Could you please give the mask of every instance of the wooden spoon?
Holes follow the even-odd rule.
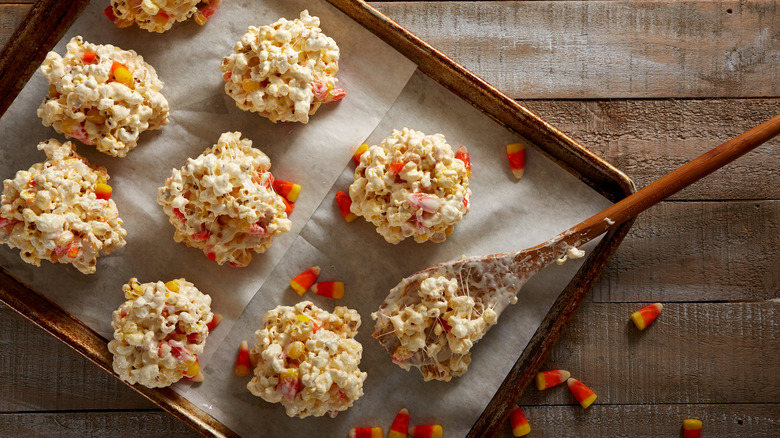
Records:
[[[484,335],[507,305],[516,301],[515,295],[530,277],[550,263],[567,256],[578,256],[576,248],[635,216],[746,153],[780,133],[780,114],[758,126],[722,144],[602,211],[539,245],[517,252],[459,259],[429,267],[404,279],[392,289],[384,302],[372,316],[376,321],[374,336],[392,357],[394,362],[403,368],[418,367],[426,380],[448,380],[465,372],[470,361],[469,348]],[[428,279],[422,292],[429,294],[436,281],[441,285],[454,280],[457,285],[456,296],[469,295],[474,301],[469,313],[475,321],[471,331],[454,327],[439,317],[428,316],[415,321],[413,308],[419,309],[423,301],[420,294],[422,282]],[[449,298],[427,295],[425,307],[436,306],[435,302],[446,302]],[[447,302],[447,310],[452,310],[452,303]],[[460,341],[452,343],[453,337],[460,337]]]

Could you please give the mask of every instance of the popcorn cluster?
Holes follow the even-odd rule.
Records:
[[[319,17],[312,16],[305,10],[300,13],[300,19],[290,20],[282,18],[271,25],[258,27],[249,27],[248,31],[234,47],[234,53],[224,58],[221,65],[227,94],[233,98],[240,109],[255,112],[275,122],[280,121],[307,123],[322,103],[338,100],[345,96],[344,90],[336,89],[339,54],[339,48],[333,39],[324,35],[319,27]]]
[[[14,178],[3,181],[2,205],[0,209],[0,243],[8,244],[12,248],[19,248],[21,257],[26,262],[40,267],[40,260],[48,260],[54,263],[66,263],[74,265],[82,273],[88,274],[96,271],[96,261],[99,253],[110,254],[114,249],[124,247],[126,235],[114,201],[96,194],[109,178],[104,168],[89,165],[86,160],[75,152],[75,146],[70,142],[60,143],[54,139],[41,143],[36,147],[46,153],[47,160],[33,165],[26,171],[18,171]]]
[[[308,301],[297,303],[294,307],[280,306],[267,312],[263,318],[264,327],[255,333],[256,342],[250,354],[256,365],[253,379],[246,385],[251,393],[269,402],[281,403],[290,417],[322,416],[326,413],[332,417],[352,406],[355,400],[363,395],[363,383],[367,375],[358,368],[362,353],[362,345],[353,339],[361,322],[359,314],[354,310],[339,306],[331,313],[318,308]]]
[[[135,24],[139,27],[148,31],[162,33],[170,29],[174,23],[184,21],[194,16],[197,23],[203,25],[213,13],[221,5],[221,0],[111,0],[110,13],[106,12],[118,28],[124,28]]]
[[[228,263],[233,266],[246,267],[252,259],[252,251],[262,253],[270,247],[273,238],[289,231],[292,225],[285,212],[285,206],[279,195],[272,189],[273,177],[269,171],[271,166],[270,159],[262,152],[253,148],[250,140],[241,138],[241,132],[228,132],[221,135],[217,144],[203,152],[198,158],[188,160],[186,165],[180,169],[174,169],[172,175],[158,191],[157,201],[161,205],[175,227],[174,240],[201,249],[208,258],[220,264]]]
[[[114,330],[113,340],[109,341],[108,348],[113,355],[113,370],[125,381],[131,384],[137,383],[151,388],[168,386],[184,377],[192,379],[199,375],[198,355],[202,353],[209,333],[208,325],[215,315],[210,310],[211,296],[202,293],[191,283],[182,278],[173,281],[140,284],[135,277],[122,287],[126,300],[113,314],[112,326]]]
[[[49,52],[41,67],[41,71],[50,84],[48,94],[36,112],[46,126],[53,126],[57,132],[88,145],[94,145],[100,151],[113,156],[123,157],[136,146],[139,135],[146,130],[159,128],[168,124],[168,102],[160,92],[164,84],[158,79],[155,69],[144,61],[142,57],[132,50],[127,51],[111,45],[97,45],[85,42],[79,35],[69,41],[64,58],[55,52]]]
[[[362,216],[377,227],[377,231],[390,243],[396,244],[409,237],[420,243],[430,240],[437,243],[442,242],[452,233],[455,223],[459,222],[469,210],[470,189],[466,166],[463,161],[455,157],[453,150],[441,134],[429,135],[406,128],[400,131],[396,130],[378,145],[370,146],[361,156],[349,192],[352,203],[350,209],[356,216]]]
[[[378,324],[392,324],[392,331],[384,336],[396,335],[400,344],[392,354],[393,362],[406,370],[410,369],[409,359],[416,354],[421,356],[416,362],[425,363],[420,368],[426,382],[433,379],[448,381],[454,376],[459,376],[466,372],[471,360],[470,350],[475,342],[482,338],[489,328],[497,322],[498,315],[490,305],[477,300],[459,286],[458,281],[442,275],[426,277],[420,284],[418,302],[412,305],[411,297],[403,297],[394,303],[390,303],[384,312],[371,314],[374,319],[379,319]]]

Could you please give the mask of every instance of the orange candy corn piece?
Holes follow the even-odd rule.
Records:
[[[521,143],[513,143],[506,146],[511,170],[516,179],[520,179],[523,175],[525,167],[525,144]]]
[[[252,369],[249,353],[248,345],[247,341],[243,340],[240,345],[235,367],[235,375],[241,377],[246,376],[250,374]]]
[[[317,266],[310,268],[298,275],[292,280],[290,282],[290,286],[301,296],[315,283],[320,273],[320,268]]]
[[[513,436],[518,437],[524,436],[531,432],[530,426],[523,412],[519,406],[517,406],[510,412],[510,424],[512,428]]]
[[[631,315],[631,319],[639,330],[643,330],[645,328],[657,318],[662,310],[663,306],[661,303],[654,303],[643,308],[635,312]]]
[[[354,221],[357,217],[350,209],[352,202],[351,198],[346,193],[342,191],[338,191],[335,196],[336,202],[340,211],[342,215],[348,223]]]
[[[683,438],[699,438],[701,435],[702,425],[702,421],[695,419],[685,419],[683,422]]]
[[[467,177],[471,178],[471,165],[470,156],[465,146],[461,145],[456,152],[455,157],[457,159],[459,159],[464,162]]]
[[[280,198],[283,202],[285,206],[285,214],[290,215],[295,207],[293,203],[287,200],[287,199],[280,195]]]
[[[207,324],[207,328],[209,332],[216,328],[222,320],[223,319],[222,315],[218,313],[214,313],[212,320]]]
[[[349,434],[349,438],[382,438],[383,434],[381,427],[359,427],[350,429]]]
[[[570,372],[563,370],[551,370],[537,373],[536,378],[536,385],[539,390],[543,390],[555,386],[564,382],[571,376]]]
[[[110,199],[112,192],[112,188],[110,185],[101,183],[96,184],[95,193],[98,199],[106,200]]]
[[[443,434],[443,428],[439,425],[421,425],[419,426],[415,426],[410,429],[410,435],[414,438],[442,438]]]
[[[364,143],[359,146],[355,152],[352,157],[353,162],[357,167],[360,163],[360,158],[363,153],[367,150],[368,146],[368,145]]]
[[[186,380],[197,382],[204,382],[204,375],[200,372],[199,361],[196,355],[195,359],[185,372],[183,376]]]
[[[389,432],[387,438],[406,438],[409,422],[409,414],[407,409],[403,407],[398,413],[393,421]]]
[[[570,377],[567,381],[568,386],[575,398],[581,405],[584,408],[588,408],[595,400],[597,396],[592,390],[578,380]]]
[[[301,190],[301,186],[297,184],[291,182],[280,180],[274,180],[272,184],[274,191],[289,201],[295,203],[299,195]]]
[[[316,283],[310,288],[313,292],[319,295],[331,298],[339,299],[343,298],[344,292],[344,283],[339,281],[329,281]]]

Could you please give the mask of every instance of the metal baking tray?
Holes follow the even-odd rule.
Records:
[[[634,185],[628,177],[507,96],[390,19],[362,0],[326,0],[343,13],[376,35],[417,65],[418,69],[494,120],[498,124],[530,141],[542,153],[612,202],[619,200],[634,192]],[[575,276],[560,294],[486,408],[469,432],[469,437],[494,436],[507,420],[510,410],[517,402],[606,264],[634,222],[629,221],[608,232],[587,258]],[[0,54],[0,116],[4,113],[45,57],[88,4],[88,0],[61,1],[55,0],[38,0],[32,6],[22,25],[18,28]],[[113,374],[111,357],[104,338],[46,298],[18,281],[4,270],[0,270],[0,300],[7,305],[108,372]],[[233,431],[171,389],[150,389],[137,385],[132,388],[205,436],[238,436]]]

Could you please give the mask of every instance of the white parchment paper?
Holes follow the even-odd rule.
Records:
[[[535,245],[605,208],[610,202],[534,150],[528,149],[526,176],[516,182],[506,162],[505,145],[518,139],[419,71],[407,60],[323,0],[250,1],[228,0],[205,27],[180,23],[163,36],[136,29],[117,29],[100,13],[106,4],[94,0],[56,49],[61,54],[70,37],[80,33],[88,41],[135,49],[158,70],[171,106],[171,124],[160,131],[143,133],[140,145],[121,160],[98,153],[81,144],[78,150],[92,162],[108,168],[116,202],[128,232],[127,247],[98,259],[97,274],[86,276],[67,266],[45,263],[39,269],[21,261],[16,250],[0,247],[0,265],[105,336],[111,337],[111,313],[124,300],[120,286],[134,276],[143,282],[185,277],[213,298],[213,309],[226,318],[210,336],[200,362],[207,381],[200,384],[177,383],[175,389],[240,435],[273,437],[346,436],[350,427],[375,425],[387,430],[399,408],[408,407],[412,424],[442,423],[446,436],[464,436],[483,410],[562,289],[581,265],[579,259],[546,269],[530,280],[520,293],[518,304],[509,307],[486,337],[475,346],[469,372],[450,382],[424,382],[417,371],[407,372],[395,366],[371,335],[374,326],[369,314],[377,309],[391,288],[404,277],[430,265],[459,257],[511,251]],[[249,378],[239,378],[232,373],[240,340],[252,341],[264,313],[278,305],[292,305],[302,299],[287,286],[292,276],[315,264],[322,268],[321,280],[343,280],[347,287],[343,300],[332,300],[309,293],[304,298],[329,311],[338,304],[357,309],[364,321],[357,338],[364,346],[362,369],[368,373],[364,397],[336,418],[287,418],[282,407],[252,396],[245,388]],[[156,202],[156,191],[171,171],[216,142],[221,132],[239,130],[270,157],[276,178],[299,182],[304,189],[291,216],[294,230],[275,241],[268,253],[255,255],[249,267],[241,269],[215,265],[198,250],[172,242],[173,228]],[[391,246],[363,219],[347,224],[333,202],[336,190],[346,191],[352,180],[351,152],[361,143],[375,144],[402,126],[444,135],[452,146],[467,145],[473,164],[471,210],[446,242],[418,244],[410,240]],[[324,32],[335,39],[341,48],[340,83],[348,97],[337,104],[323,105],[307,125],[273,124],[254,114],[240,111],[223,91],[219,63],[249,25],[267,24],[282,16],[293,19],[304,8],[321,18]],[[0,121],[0,134],[6,141],[0,152],[0,178],[11,178],[15,172],[45,158],[34,146],[49,137],[63,138],[42,125],[34,113],[48,87],[38,72]]]

